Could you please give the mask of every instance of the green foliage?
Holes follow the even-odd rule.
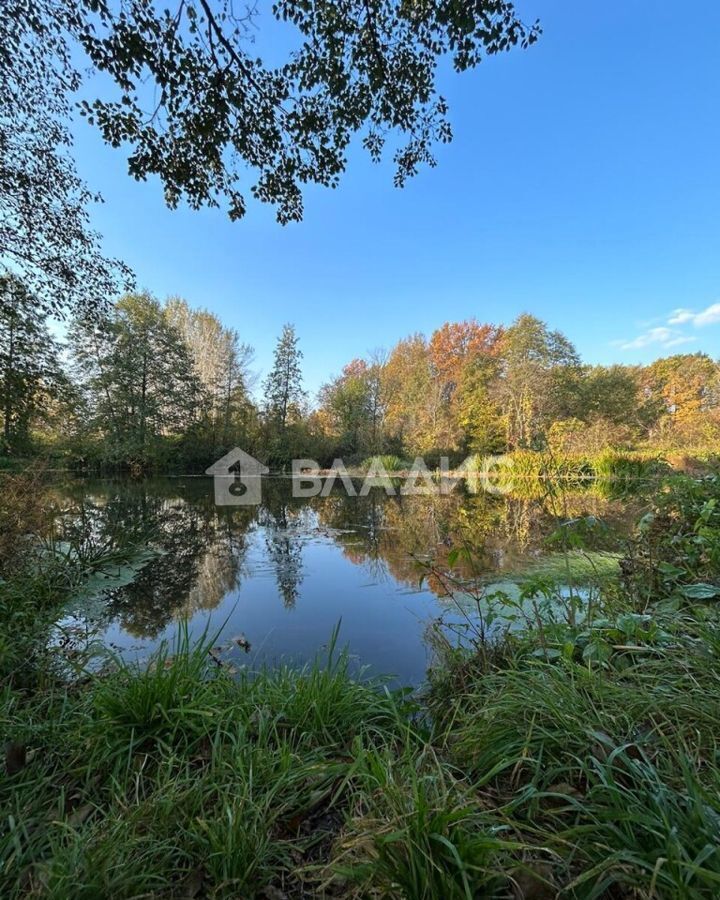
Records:
[[[106,73],[117,96],[83,103],[82,110],[110,145],[130,144],[129,171],[136,179],[159,175],[168,204],[173,208],[184,198],[194,208],[226,202],[231,220],[243,217],[247,205],[241,190],[249,169],[257,174],[251,195],[276,206],[280,223],[302,219],[302,189],[308,182],[335,187],[345,167],[347,146],[358,132],[370,157],[380,159],[389,131],[401,139],[394,154],[396,185],[402,185],[423,163],[434,164],[433,144],[451,140],[446,101],[436,93],[436,69],[441,58],[448,57],[458,71],[474,67],[486,56],[535,42],[540,26],[524,26],[510,1],[477,0],[468,8],[429,2],[420,15],[400,3],[350,2],[340,9],[289,0],[278,0],[270,9],[274,18],[297,29],[293,53],[277,66],[267,66],[247,45],[256,17],[254,8],[241,17],[226,0],[198,0],[163,14],[153,7],[134,7],[119,15],[110,4],[96,5],[73,16],[71,34],[95,67]],[[157,88],[157,115],[149,115],[143,83]],[[59,13],[48,5],[40,22],[54,26]],[[163,73],[150,61],[163,60]]]
[[[251,192],[256,199],[276,205],[281,223],[303,218],[302,189],[308,182],[335,187],[346,165],[346,148],[356,133],[373,159],[379,159],[389,131],[397,131],[407,141],[395,150],[396,184],[401,185],[423,164],[434,164],[433,145],[451,140],[446,101],[436,91],[436,67],[447,56],[459,71],[476,66],[483,57],[536,42],[540,26],[525,26],[508,0],[477,0],[470,10],[431,2],[419,17],[400,3],[353,2],[338,9],[284,0],[272,5],[271,16],[294,26],[300,41],[285,63],[266,66],[248,46],[257,10],[237,14],[229,0],[192,0],[166,10],[144,3],[120,10],[107,3],[76,3],[71,0],[7,0],[0,11],[0,80],[7,86],[0,135],[5,165],[0,201],[4,223],[2,272],[19,274],[44,311],[99,313],[111,298],[133,287],[128,268],[101,255],[98,236],[90,229],[88,207],[99,198],[79,179],[71,153],[72,135],[69,123],[77,106],[111,146],[129,145],[128,172],[138,180],[159,175],[167,204],[175,208],[183,198],[194,208],[225,204],[233,221],[245,215],[244,186],[248,168],[257,174]],[[76,99],[87,71],[101,72],[110,97]],[[145,103],[154,90],[158,102],[151,111]]]
[[[394,455],[388,454],[366,458],[361,464],[360,468],[365,471],[374,465],[382,466],[388,473],[393,472],[403,472],[411,470],[412,466],[412,462]]]
[[[341,456],[349,463],[361,458],[368,452],[379,451],[385,440],[383,429],[384,408],[383,393],[382,363],[377,357],[369,362],[362,360],[354,360],[343,369],[342,375],[322,387],[319,397],[322,410],[327,419],[326,428],[331,433],[336,455]]]
[[[7,0],[0,8],[0,82],[4,85],[0,126],[3,166],[0,184],[0,219],[2,223],[2,255],[0,277],[17,277],[34,300],[34,316],[51,313],[59,318],[73,311],[97,314],[106,308],[109,299],[132,287],[130,269],[102,254],[99,237],[90,227],[89,211],[99,198],[78,176],[71,150],[73,139],[70,119],[81,79],[76,64],[76,51],[69,46],[68,36],[77,26],[85,8],[71,2],[56,3],[51,0]]]
[[[86,393],[87,414],[84,426],[88,431],[102,434],[108,460],[137,472],[147,469],[165,434],[188,426],[195,416],[200,400],[200,384],[194,373],[189,349],[177,328],[169,322],[159,302],[147,294],[127,295],[116,305],[112,317],[100,323],[90,320],[77,320],[70,336],[78,372]]]
[[[21,896],[28,880],[50,896],[134,896],[200,884],[213,896],[261,896],[272,885],[340,896],[504,897],[514,883],[595,898],[610,890],[692,897],[712,893],[720,875],[717,845],[718,779],[715,758],[720,709],[712,697],[717,674],[712,650],[720,647],[717,625],[683,622],[680,629],[648,631],[644,623],[630,619],[601,627],[604,641],[621,644],[608,659],[570,654],[537,656],[537,635],[527,634],[480,670],[464,652],[435,669],[427,699],[433,728],[422,725],[404,699],[351,679],[346,656],[297,671],[285,668],[234,679],[208,655],[209,641],[190,648],[186,635],[141,667],[120,666],[104,676],[93,676],[81,691],[32,699],[4,694],[5,729],[34,751],[32,760],[0,785],[0,799],[8,814],[0,831],[0,882],[5,897]]]
[[[261,895],[263,888],[294,868],[293,855],[304,855],[319,837],[301,826],[320,808],[328,814],[352,795],[354,773],[365,751],[394,742],[404,731],[401,700],[350,679],[346,655],[299,672],[283,669],[234,680],[208,656],[209,642],[190,647],[186,634],[172,649],[166,647],[144,668],[122,666],[54,705],[54,699],[5,706],[6,728],[39,751],[30,766],[0,786],[3,808],[10,812],[0,832],[0,881],[4,897],[21,896],[21,875],[31,865],[34,878],[56,897],[72,889],[73,896],[134,896],[200,879],[215,896]],[[63,778],[68,786],[61,798],[48,787]],[[45,727],[40,710],[53,713],[52,729]]]
[[[553,865],[555,883],[574,896],[600,897],[607,891],[635,890],[650,896],[653,884],[660,896],[711,896],[720,876],[720,855],[717,850],[718,782],[716,759],[720,706],[708,697],[718,677],[712,653],[718,642],[718,624],[624,615],[602,622],[599,618],[588,626],[549,628],[542,637],[535,630],[515,638],[511,650],[480,667],[466,654],[451,656],[434,673],[428,703],[437,723],[438,738],[456,767],[471,774],[474,785],[493,794],[500,813],[512,818],[517,828],[533,835],[532,842],[556,854]]]
[[[189,355],[194,375],[198,383],[198,397],[190,424],[184,423],[176,435],[177,439],[172,451],[174,468],[185,466],[193,470],[205,471],[209,461],[218,458],[238,444],[250,449],[256,442],[257,412],[249,396],[252,379],[250,368],[253,352],[249,345],[241,342],[237,331],[223,326],[218,317],[206,310],[191,309],[185,301],[179,298],[172,298],[166,302],[163,312],[167,322],[179,332]]]
[[[305,393],[302,387],[301,359],[302,353],[298,346],[298,339],[293,326],[286,323],[276,345],[273,367],[264,382],[265,408],[268,456],[275,465],[286,465],[293,456],[293,428],[300,420]]]
[[[498,360],[487,355],[479,356],[470,360],[465,375],[465,381],[459,398],[458,423],[464,432],[468,449],[479,455],[502,452],[506,447],[505,425],[501,406],[493,396],[498,372]]]
[[[661,457],[675,457],[680,465],[690,465],[703,447],[706,456],[720,434],[718,364],[707,356],[671,357],[647,367],[583,366],[574,347],[565,336],[531,315],[520,316],[507,330],[470,322],[445,323],[428,339],[416,333],[396,343],[379,366],[376,360],[355,360],[320,393],[320,422],[340,452],[348,453],[354,462],[368,441],[399,456],[423,455],[432,462],[445,455],[459,463],[468,452],[480,456],[513,452],[517,474],[523,478],[596,476],[616,480],[652,476],[663,469]],[[681,372],[689,365],[693,384],[683,387]],[[693,445],[683,461],[676,450]],[[660,379],[657,372],[668,370],[673,378]],[[618,485],[604,485],[607,490],[618,492]]]
[[[574,347],[560,331],[551,331],[544,322],[528,314],[522,314],[503,335],[500,350],[504,365],[504,377],[497,382],[495,390],[502,408],[506,425],[506,441],[509,448],[539,448],[544,442],[544,432],[554,419],[563,418],[574,392],[579,375],[579,358]]]
[[[3,424],[1,453],[7,455],[30,450],[30,427],[40,419],[48,417],[52,401],[69,392],[69,384],[60,364],[58,345],[51,336],[36,298],[30,294],[17,278],[0,276],[0,414]]]
[[[125,469],[137,474],[152,469],[191,469],[203,471],[210,462],[239,443],[249,447],[257,442],[257,413],[248,397],[251,349],[240,342],[236,332],[224,328],[212,313],[190,310],[185,302],[175,299],[163,305],[149,295],[129,295],[116,304],[111,317],[101,322],[82,320],[75,322],[70,335],[76,378],[83,394],[83,415],[69,448],[77,467],[96,469]]]
[[[652,509],[639,523],[636,537],[623,564],[624,583],[640,604],[663,599],[671,605],[689,601],[713,600],[720,596],[720,478],[714,474],[703,478],[676,476],[666,479],[662,490],[655,496]]]
[[[590,460],[595,477],[601,478],[639,480],[657,476],[667,472],[668,467],[658,455],[648,454],[643,454],[615,451],[607,449]]]
[[[511,451],[516,479],[598,479],[598,491],[618,495],[635,480],[662,472],[664,459],[689,470],[713,466],[713,439],[719,434],[717,364],[706,357],[692,357],[693,390],[681,391],[682,357],[674,357],[645,368],[583,367],[568,339],[532,316],[522,316],[506,330],[476,322],[446,323],[427,340],[419,333],[397,343],[388,354],[377,350],[368,360],[355,359],[320,390],[317,409],[309,410],[302,384],[301,353],[293,326],[285,326],[277,344],[273,368],[265,381],[261,408],[250,399],[252,349],[207,310],[194,310],[178,297],[161,304],[148,294],[126,296],[104,317],[77,316],[69,332],[70,372],[62,372],[43,318],[31,305],[24,317],[24,342],[17,327],[0,323],[0,380],[4,385],[5,445],[14,451],[50,453],[58,462],[79,470],[199,472],[237,445],[276,468],[286,468],[292,458],[311,458],[328,467],[339,456],[350,466],[378,452],[404,459],[422,455],[431,468],[446,456],[457,466],[470,451],[477,457]],[[523,484],[525,494],[542,490]]]
[[[0,544],[0,678],[30,686],[38,682],[53,681],[67,661],[56,658],[50,645],[52,627],[64,609],[91,599],[104,592],[131,583],[156,553],[145,546],[151,537],[149,530],[134,532],[93,527],[66,508],[62,515],[47,498],[39,476],[4,476],[4,489],[0,503],[0,533],[4,534],[8,544]],[[63,640],[61,630],[55,635]]]
[[[385,750],[369,752],[361,759],[357,774],[363,793],[363,812],[350,820],[336,849],[332,870],[356,886],[361,896],[400,896],[417,900],[432,900],[439,897],[468,899],[479,895],[494,896],[508,881],[500,869],[510,853],[523,847],[479,805],[469,786],[438,757],[430,747],[422,750],[408,741],[397,756]]]

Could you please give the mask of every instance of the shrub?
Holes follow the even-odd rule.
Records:
[[[380,455],[365,459],[361,464],[361,469],[366,471],[373,465],[380,465],[388,472],[400,472],[412,469],[412,463],[395,455]]]
[[[13,475],[0,475],[0,573],[7,574],[19,565],[28,552],[28,545],[38,538],[49,533],[52,523],[52,516],[41,485],[42,470]]]
[[[628,553],[621,565],[625,584],[638,604],[670,598],[680,601],[694,602],[717,599],[720,595],[720,476],[708,476],[698,479],[680,475],[666,479],[662,490],[655,496],[652,509],[639,523]]]

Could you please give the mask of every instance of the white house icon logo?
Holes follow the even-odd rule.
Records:
[[[258,505],[261,501],[261,491],[262,477],[270,470],[259,461],[242,450],[236,447],[206,469],[206,474],[214,476],[215,505]]]

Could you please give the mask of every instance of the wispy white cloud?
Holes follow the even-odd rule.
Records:
[[[618,346],[623,350],[640,349],[652,345],[658,345],[662,347],[668,348],[690,342],[695,339],[690,336],[686,336],[670,328],[662,326],[653,328],[628,341],[621,341],[617,342]]]
[[[676,309],[668,320],[669,325],[691,324],[697,327],[701,327],[720,322],[720,301],[710,305],[699,312],[684,308]]]
[[[714,303],[701,312],[696,315],[693,321],[693,324],[700,327],[720,322],[720,303]]]
[[[668,320],[669,325],[678,325],[687,323],[693,321],[696,314],[692,311],[687,309],[679,308],[674,311],[672,315]]]
[[[626,350],[641,349],[653,345],[664,348],[670,348],[694,342],[696,338],[682,330],[679,326],[690,326],[694,328],[700,328],[720,322],[720,302],[716,302],[699,311],[686,308],[677,308],[666,318],[666,324],[651,328],[632,339],[614,341],[614,345]]]

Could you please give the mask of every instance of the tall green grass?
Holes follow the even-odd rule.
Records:
[[[408,460],[399,457],[394,455],[386,455],[388,454],[366,458],[360,465],[361,471],[367,471],[372,465],[380,465],[387,473],[396,472],[409,471],[412,467],[412,463]]]
[[[455,656],[445,661],[433,678],[427,702],[436,722],[434,740],[453,764],[470,779],[478,793],[492,796],[497,821],[510,820],[539,856],[544,848],[551,854],[552,881],[561,896],[603,897],[636,893],[639,897],[714,897],[720,877],[720,773],[718,769],[720,722],[720,671],[715,653],[720,635],[717,623],[701,625],[685,620],[686,632],[665,630],[666,640],[630,639],[617,627],[605,655],[578,655],[578,629],[552,635],[549,646],[560,652],[537,655],[537,636],[530,635],[515,644],[514,651],[479,671],[473,658]]]
[[[298,670],[282,668],[236,679],[210,661],[207,644],[191,646],[186,637],[162,649],[146,667],[118,664],[112,674],[93,676],[83,690],[22,701],[6,697],[4,726],[29,749],[27,764],[0,783],[0,891],[3,897],[118,897],[159,896],[266,897],[278,895],[388,896],[469,898],[510,885],[506,862],[523,845],[502,830],[478,804],[471,785],[430,747],[429,735],[403,691],[394,695],[377,683],[361,683],[350,678],[347,654]]]
[[[284,668],[234,678],[210,659],[207,644],[191,646],[186,637],[165,648],[146,666],[118,664],[111,674],[90,676],[85,686],[31,697],[5,691],[2,729],[28,749],[26,765],[0,782],[0,892],[3,897],[123,897],[179,895],[268,897],[273,890],[310,896],[432,898],[506,897],[521,889],[533,896],[599,897],[621,895],[687,897],[713,896],[720,878],[720,778],[717,765],[720,729],[720,626],[687,616],[677,630],[640,628],[636,633],[598,623],[611,652],[599,657],[583,655],[582,626],[547,632],[547,647],[560,647],[560,654],[537,654],[538,636],[527,632],[482,661],[465,653],[450,655],[434,670],[423,707],[374,683],[353,680],[345,653],[299,670]]]
[[[306,829],[319,809],[325,813],[344,802],[360,756],[371,748],[392,743],[406,728],[401,700],[375,686],[352,681],[345,654],[327,666],[314,665],[300,672],[283,669],[235,679],[212,662],[205,644],[191,646],[186,638],[164,649],[145,667],[118,664],[112,674],[90,677],[90,684],[76,692],[58,692],[30,702],[6,696],[4,728],[33,755],[25,767],[0,783],[0,894],[4,897],[23,897],[29,886],[46,897],[127,897],[185,890],[185,883],[200,878],[212,896],[260,896],[264,887],[295,875],[299,863],[322,836],[322,829]]]

